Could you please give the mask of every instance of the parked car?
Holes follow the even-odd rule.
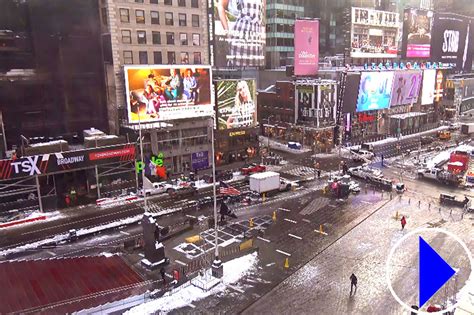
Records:
[[[244,166],[241,170],[242,175],[248,175],[254,173],[262,172],[266,171],[266,167],[263,165],[252,163],[253,164],[248,164]]]
[[[175,186],[173,186],[173,185],[163,182],[152,183],[153,187],[151,188],[145,189],[146,195],[147,196],[155,195],[165,193],[171,194],[175,192],[176,190]],[[143,197],[143,189],[140,189],[138,195]]]
[[[365,162],[368,160],[372,160],[375,156],[376,155],[372,152],[365,150],[359,149],[361,150],[353,150],[355,149],[351,150],[352,160],[356,162]]]
[[[216,174],[216,182],[223,181],[231,180],[233,177],[233,172],[231,171],[217,171]],[[206,174],[201,178],[207,183],[211,183],[213,182],[213,178],[212,175]]]
[[[298,142],[288,142],[288,148],[300,150],[302,149],[302,145]]]
[[[372,168],[368,166],[360,166],[356,167],[353,167],[348,169],[347,173],[352,176],[364,179],[367,179],[371,177],[380,178],[383,176],[382,172],[378,169]]]

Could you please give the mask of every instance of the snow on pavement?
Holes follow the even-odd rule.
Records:
[[[159,298],[142,304],[131,309],[125,313],[129,315],[136,314],[138,315],[155,313],[166,314],[175,309],[181,308],[190,305],[192,302],[201,300],[209,296],[226,291],[229,285],[237,282],[245,276],[256,270],[256,266],[258,261],[257,253],[253,253],[230,261],[223,264],[224,268],[224,276],[221,283],[209,290],[205,291],[195,286],[188,282],[177,288],[177,290],[170,292]]]

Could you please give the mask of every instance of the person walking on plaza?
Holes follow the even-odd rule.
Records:
[[[70,196],[67,194],[66,193],[65,200],[66,206],[69,207],[71,202]]]
[[[407,222],[405,217],[403,216],[402,216],[401,220],[400,223],[401,221],[402,230],[404,230],[404,228]]]
[[[384,156],[385,155],[381,154],[381,166],[384,167]]]
[[[352,295],[353,289],[355,286],[354,294],[357,290],[357,281],[358,281],[356,276],[355,276],[353,272],[350,277],[351,284],[351,288],[350,295]]]
[[[163,266],[160,270],[160,274],[162,278],[163,286],[166,286],[166,274],[165,269]]]

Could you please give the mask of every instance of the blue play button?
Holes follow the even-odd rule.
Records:
[[[419,240],[419,305],[420,309],[443,285],[455,274],[455,271],[420,235]]]

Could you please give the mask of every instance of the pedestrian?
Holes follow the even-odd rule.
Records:
[[[165,286],[166,284],[166,272],[164,267],[163,266],[160,270],[160,274],[162,278],[163,285]]]
[[[355,276],[353,272],[350,277],[351,284],[351,288],[350,295],[352,295],[353,289],[355,286],[354,294],[357,290],[357,281],[358,281],[356,276]]]
[[[76,203],[77,196],[76,195],[76,191],[74,187],[72,187],[70,193],[71,202],[74,204]]]
[[[317,173],[318,179],[320,179],[321,173],[321,172],[318,168]]]
[[[66,207],[69,207],[71,202],[71,200],[69,194],[67,194],[66,193],[65,198]]]
[[[384,164],[384,156],[385,155],[381,154],[381,165],[383,168]]]
[[[401,221],[402,230],[404,230],[404,228],[407,222],[406,223],[406,219],[403,215],[401,219],[400,223]]]

